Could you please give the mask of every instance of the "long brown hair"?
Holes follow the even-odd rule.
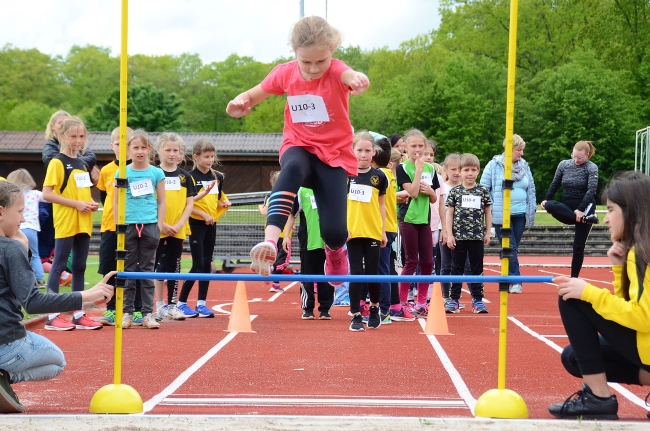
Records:
[[[634,246],[638,268],[646,268],[650,260],[650,200],[641,197],[650,195],[650,177],[640,172],[628,171],[614,175],[602,193],[602,200],[605,205],[608,200],[618,205],[622,211],[624,230],[621,241],[625,249],[625,257]],[[629,300],[629,277],[627,273],[627,265],[623,265],[622,289],[626,300]],[[643,279],[638,281],[642,283]]]

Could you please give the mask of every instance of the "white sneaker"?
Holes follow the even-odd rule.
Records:
[[[158,329],[160,328],[160,324],[156,321],[152,313],[149,313],[144,316],[143,321],[143,328],[150,329]]]
[[[269,241],[264,241],[251,248],[250,255],[252,262],[250,267],[253,272],[263,276],[269,276],[271,271],[271,267],[274,263],[277,255],[276,247]]]
[[[167,316],[169,309],[168,305],[164,305],[156,311],[153,315],[156,321],[162,321]]]
[[[166,317],[169,320],[177,320],[182,321],[180,320],[185,320],[186,318],[185,314],[175,306],[169,308]]]
[[[514,284],[510,287],[509,292],[509,293],[514,294],[521,294],[522,292],[522,285],[520,284]]]
[[[122,326],[123,329],[131,328],[134,324],[132,315],[128,313],[124,313],[123,315]]]

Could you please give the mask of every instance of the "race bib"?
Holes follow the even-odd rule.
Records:
[[[422,172],[420,182],[428,184],[430,187],[432,184],[432,173],[430,172]]]
[[[287,101],[291,118],[293,123],[322,122],[330,122],[329,117],[324,100],[321,96],[312,95],[306,94],[308,95],[292,96],[288,96]]]
[[[84,188],[91,187],[92,183],[88,172],[85,172],[81,173],[73,173],[74,177],[77,188]]]
[[[313,209],[317,209],[317,206],[316,201],[314,196],[310,196],[309,199],[310,197],[311,208]]]
[[[371,201],[372,193],[372,187],[367,185],[351,184],[349,192],[349,200],[367,203]]]
[[[131,191],[132,196],[136,197],[143,196],[148,194],[152,194],[154,191],[151,179],[142,180],[133,182],[129,182],[129,186]]]
[[[165,190],[176,191],[180,190],[181,188],[180,178],[178,177],[165,177]]]
[[[467,195],[462,195],[461,206],[463,208],[480,209],[481,207],[481,199],[479,196]]]
[[[219,192],[219,188],[218,183],[215,182],[214,187],[210,190],[209,194],[218,194]],[[203,181],[201,182],[204,189],[204,190],[208,190],[207,189],[213,181]]]

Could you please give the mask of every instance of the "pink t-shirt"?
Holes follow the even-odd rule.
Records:
[[[286,149],[295,146],[302,146],[309,152],[315,155],[326,164],[333,167],[341,167],[345,169],[348,175],[357,176],[357,161],[352,150],[353,131],[349,118],[349,95],[351,90],[341,80],[341,76],[345,71],[350,69],[344,62],[337,59],[332,59],[330,67],[320,79],[306,81],[300,73],[298,62],[295,60],[276,66],[261,83],[263,91],[270,94],[294,96],[307,95],[322,96],[330,121],[303,122],[293,123],[289,103],[285,106],[284,119],[283,143],[280,149],[280,159]]]
[[[39,209],[39,203],[42,199],[42,192],[35,190],[29,190],[24,192],[24,208],[23,215],[25,222],[21,223],[20,229],[32,229],[40,232]]]

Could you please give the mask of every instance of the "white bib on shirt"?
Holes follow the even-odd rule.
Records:
[[[420,182],[423,183],[427,184],[430,186],[432,186],[432,173],[430,172],[422,172]]]
[[[154,193],[154,191],[151,179],[147,179],[128,183],[130,188],[132,196],[136,197]]]
[[[91,187],[92,183],[90,179],[90,176],[88,172],[85,172],[81,173],[73,173],[74,177],[77,188],[84,188]]]
[[[214,187],[210,190],[209,194],[218,194],[219,192],[218,182],[217,184],[216,181]],[[204,190],[208,190],[207,189],[213,181],[203,181],[201,182],[204,189]]]
[[[181,189],[181,185],[180,178],[178,177],[165,177],[165,190],[176,191],[177,191]]]
[[[480,209],[481,207],[481,197],[479,196],[467,195],[462,195],[461,207],[466,208],[476,209]]]
[[[293,123],[322,122],[328,122],[330,121],[324,100],[321,96],[306,94],[307,95],[293,96],[287,96],[287,101],[290,114]]]
[[[352,184],[351,183],[349,193],[349,200],[361,202],[366,203],[370,202],[372,197],[372,187],[368,185]]]

